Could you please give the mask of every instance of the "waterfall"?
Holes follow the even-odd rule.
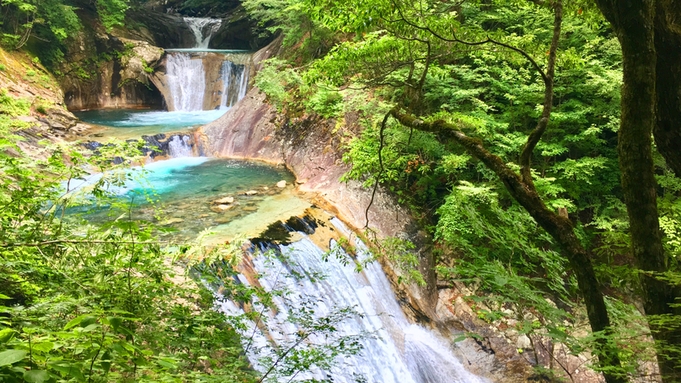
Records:
[[[195,48],[207,49],[212,35],[220,28],[222,20],[220,19],[202,18],[188,17],[184,17],[185,21],[194,34],[196,42]]]
[[[205,53],[197,52],[169,51],[167,55],[166,67],[168,87],[173,108],[174,111],[189,112],[200,111],[205,109],[225,109],[232,106],[244,97],[248,89],[250,66],[250,54],[233,54],[225,55],[212,52]]]
[[[356,336],[364,348],[356,355],[338,356],[336,365],[326,370],[315,368],[295,374],[293,381],[332,378],[334,382],[401,383],[481,383],[487,381],[467,371],[453,354],[448,345],[431,331],[409,321],[399,305],[390,285],[379,264],[371,259],[366,247],[359,239],[354,242],[358,263],[336,246],[331,254],[323,252],[305,233],[296,233],[303,238],[289,245],[259,245],[263,250],[268,247],[277,249],[277,256],[268,256],[255,252],[252,259],[253,273],[259,274],[257,282],[268,291],[279,290],[286,293],[272,296],[277,308],[257,324],[250,321],[250,328],[241,332],[245,349],[255,368],[262,372],[277,358],[272,343],[285,350],[308,330],[295,324],[301,308],[318,319],[328,317],[340,307],[352,308],[357,314],[333,324],[335,334],[339,336]],[[232,315],[245,314],[241,308],[229,300],[218,299],[223,310]],[[349,229],[334,217],[327,225],[350,237]],[[328,341],[328,337],[312,335],[306,342],[318,344]],[[238,275],[239,282],[248,286],[250,280],[243,275]],[[357,264],[364,264],[363,271],[357,272]]]
[[[189,136],[185,135],[174,135],[168,142],[168,152],[169,156],[174,158],[183,157],[193,157],[193,152],[191,144],[191,140]]]
[[[238,65],[230,61],[224,61],[221,68],[223,89],[222,87],[220,106],[222,108],[227,108],[232,106],[244,97],[247,91],[249,78],[249,69],[247,65]]]
[[[167,81],[175,111],[198,111],[203,110],[203,101],[206,87],[204,67],[201,58],[192,58],[189,53],[173,52],[168,54],[166,63],[167,77]]]

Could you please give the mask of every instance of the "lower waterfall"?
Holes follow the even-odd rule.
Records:
[[[254,367],[262,373],[268,373],[279,358],[300,343],[319,346],[325,342],[336,342],[343,337],[357,340],[363,348],[355,355],[326,355],[337,360],[333,366],[292,373],[288,375],[270,376],[264,381],[317,381],[331,378],[332,382],[401,383],[480,383],[487,381],[469,372],[453,354],[446,342],[430,330],[409,321],[403,312],[380,265],[375,261],[371,261],[368,250],[360,240],[355,241],[356,262],[331,239],[331,253],[326,253],[305,233],[297,233],[302,239],[287,245],[259,244],[252,254],[252,271],[259,278],[255,280],[241,274],[235,277],[244,285],[258,284],[269,292],[280,291],[272,295],[277,309],[261,311],[264,320],[248,321],[249,327],[240,331],[245,349]],[[323,322],[339,311],[349,309],[354,313],[336,323],[330,322],[334,334],[309,333],[310,318],[300,321],[301,312]],[[222,310],[231,315],[246,315],[242,307],[228,300],[219,299]],[[333,218],[325,225],[351,238],[351,233],[340,220]],[[275,249],[276,256],[262,254],[268,248]],[[366,263],[360,273],[356,269],[358,264]]]
[[[190,137],[186,135],[174,135],[168,142],[168,152],[169,156],[173,158],[184,157],[193,157],[193,151]]]

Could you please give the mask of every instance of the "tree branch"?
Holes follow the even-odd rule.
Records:
[[[562,19],[562,0],[557,0],[553,3],[554,13],[554,25],[552,38],[545,77],[545,84],[543,108],[541,116],[533,132],[531,132],[523,149],[520,156],[521,176],[523,180],[526,184],[533,184],[531,172],[531,159],[532,153],[547,128],[552,108],[554,92],[554,80],[557,51],[560,38]]]

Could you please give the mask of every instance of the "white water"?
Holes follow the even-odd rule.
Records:
[[[201,55],[184,52],[168,52],[166,65],[167,73],[167,80],[175,112],[194,112],[203,110],[205,97],[207,92],[206,85],[206,75]],[[222,82],[221,99],[218,109],[225,109],[232,106],[244,97],[248,89],[249,73],[249,66],[242,64],[236,64],[227,60],[222,63],[220,77]]]
[[[188,157],[193,157],[193,149],[192,149],[190,137],[186,135],[174,135],[168,142],[168,152],[169,156],[173,158]]]
[[[337,336],[361,335],[362,350],[358,355],[338,357],[337,364],[328,371],[314,370],[296,375],[293,381],[309,379],[322,379],[332,376],[334,382],[356,382],[359,375],[368,383],[481,383],[485,380],[466,371],[444,341],[429,330],[409,322],[399,305],[389,283],[380,266],[375,262],[368,263],[361,273],[356,272],[354,263],[342,250],[339,257],[331,256],[325,261],[323,251],[304,235],[302,240],[281,248],[286,261],[279,257],[254,256],[253,262],[256,272],[261,273],[260,284],[267,290],[285,290],[286,294],[274,298],[278,310],[264,323],[265,331],[260,327],[253,327],[241,332],[250,359],[256,369],[263,372],[268,368],[259,360],[263,357],[274,355],[272,343],[285,350],[303,329],[291,323],[290,318],[295,315],[296,309],[313,302],[315,318],[322,318],[343,307],[352,307],[360,314],[335,325]],[[367,259],[368,253],[363,243],[357,239],[355,244],[359,261]],[[232,303],[222,300],[222,307],[228,314],[244,313]],[[347,228],[336,218],[331,221],[339,231],[349,234]],[[306,342],[319,344],[327,339],[322,336],[311,336]],[[248,284],[245,277],[239,276],[240,282]],[[309,278],[324,274],[322,278]]]
[[[166,68],[168,84],[172,98],[175,111],[189,112],[203,110],[203,100],[206,88],[204,67],[201,58],[193,58],[189,53],[172,53],[167,56]]]
[[[247,91],[249,78],[249,71],[247,66],[234,64],[230,61],[224,61],[221,70],[223,87],[222,91],[220,107],[222,108],[226,108],[230,107],[243,98],[244,98]]]
[[[210,40],[213,35],[220,27],[222,20],[220,19],[202,18],[188,17],[184,17],[184,19],[194,34],[196,42],[195,48],[204,49],[208,48]]]

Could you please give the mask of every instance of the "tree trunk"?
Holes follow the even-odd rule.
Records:
[[[426,122],[393,109],[390,114],[405,126],[420,130],[441,134],[461,145],[467,152],[481,161],[498,176],[514,199],[534,218],[536,222],[550,234],[561,247],[577,279],[580,292],[585,304],[592,331],[601,332],[607,335],[611,333],[607,308],[593,269],[590,257],[577,238],[570,220],[548,209],[532,184],[524,183],[520,176],[508,167],[504,161],[484,148],[481,141],[467,136],[458,130],[458,127],[443,121]],[[622,369],[617,350],[613,345],[602,338],[597,347],[600,365],[605,370],[604,375],[608,383],[622,383],[627,381],[626,376],[617,373]]]
[[[618,141],[618,149],[624,197],[629,216],[632,251],[640,270],[645,311],[656,346],[659,367],[664,382],[677,382],[681,380],[680,356],[676,348],[681,345],[681,334],[670,315],[674,315],[675,292],[673,286],[659,277],[668,270],[668,258],[664,250],[658,216],[656,188],[652,150],[652,134],[657,122],[663,123],[656,131],[660,137],[671,137],[659,140],[666,144],[673,141],[676,120],[670,120],[679,106],[678,93],[678,83],[664,84],[664,77],[656,77],[658,68],[663,76],[671,76],[670,82],[681,74],[673,71],[679,69],[680,62],[665,62],[670,59],[676,60],[680,52],[666,52],[668,46],[656,52],[655,45],[655,2],[651,0],[598,0],[598,5],[615,30],[622,47],[623,63],[622,113]],[[657,105],[660,90],[662,103]],[[663,60],[657,63],[658,53]],[[663,44],[666,40],[662,39],[657,44]],[[658,83],[662,87],[656,91]],[[668,98],[669,93],[676,95]]]
[[[658,150],[664,157],[669,167],[673,170],[677,177],[681,177],[681,0],[656,0],[656,7],[654,36],[657,61],[656,71],[657,117],[657,123],[654,129],[654,135]]]

